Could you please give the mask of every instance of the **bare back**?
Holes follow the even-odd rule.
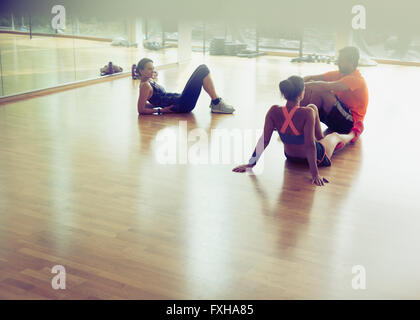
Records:
[[[305,126],[309,125],[313,127],[313,122],[308,121],[309,117],[313,117],[313,109],[306,107],[298,107],[292,118],[292,122],[298,133],[304,135],[305,133]],[[274,127],[279,133],[287,119],[282,111],[282,107],[277,106],[273,106],[266,115],[271,121]],[[284,143],[284,149],[287,154],[291,156],[298,157],[305,157],[306,153],[304,144],[292,144]],[[290,126],[287,126],[286,130],[283,132],[289,135],[294,135],[295,133]],[[303,138],[307,139],[311,139],[306,136]],[[314,127],[310,130],[314,131]]]

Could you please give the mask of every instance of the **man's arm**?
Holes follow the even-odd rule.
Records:
[[[310,83],[313,85],[315,85],[320,87],[324,90],[327,91],[345,91],[350,89],[348,85],[341,81],[333,81],[329,82],[325,81],[314,81]]]
[[[306,76],[302,79],[304,79],[304,82],[315,81],[323,81],[325,80],[323,74],[319,74],[321,75],[314,75]]]

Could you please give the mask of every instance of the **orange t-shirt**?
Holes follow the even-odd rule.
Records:
[[[368,91],[366,83],[363,77],[357,69],[350,74],[346,76],[338,71],[334,71],[328,72],[323,75],[325,81],[339,81],[345,83],[349,88],[349,90],[341,91],[335,91],[334,93],[338,98],[341,101],[351,110],[353,118],[354,123],[357,121],[363,121],[367,110],[368,102]]]

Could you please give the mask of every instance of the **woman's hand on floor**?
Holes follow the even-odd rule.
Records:
[[[323,186],[325,182],[326,183],[329,183],[329,181],[325,178],[318,175],[318,176],[312,178],[312,184],[314,184],[318,186]]]
[[[241,165],[237,167],[236,167],[231,171],[236,172],[244,172],[252,168],[253,168],[253,166],[249,164],[244,164],[246,165]]]
[[[173,113],[175,112],[171,110],[174,105],[170,105],[170,106],[165,107],[161,109],[162,113],[165,114],[169,113]]]

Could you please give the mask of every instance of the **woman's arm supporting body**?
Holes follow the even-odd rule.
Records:
[[[264,130],[262,135],[258,141],[251,158],[250,159],[248,164],[239,166],[233,169],[234,172],[245,172],[247,168],[251,168],[255,166],[264,151],[268,145],[271,139],[274,128],[274,122],[272,118],[273,114],[274,106],[267,112],[265,119]]]
[[[158,109],[155,109],[156,107],[148,102],[148,99],[152,96],[153,92],[153,88],[151,86],[148,82],[145,82],[140,84],[139,92],[138,105],[138,113],[141,115],[150,115],[154,114],[158,112]],[[160,108],[160,112],[163,113],[172,113],[174,112],[170,109],[174,106],[173,105],[162,108]]]
[[[305,112],[304,133],[304,138],[305,142],[304,145],[306,157],[307,161],[309,165],[309,169],[312,176],[312,183],[316,184],[316,185],[320,186],[324,185],[324,182],[328,182],[324,178],[320,177],[317,164],[316,143],[315,136],[315,126],[316,116],[315,111],[311,108],[304,108]]]

